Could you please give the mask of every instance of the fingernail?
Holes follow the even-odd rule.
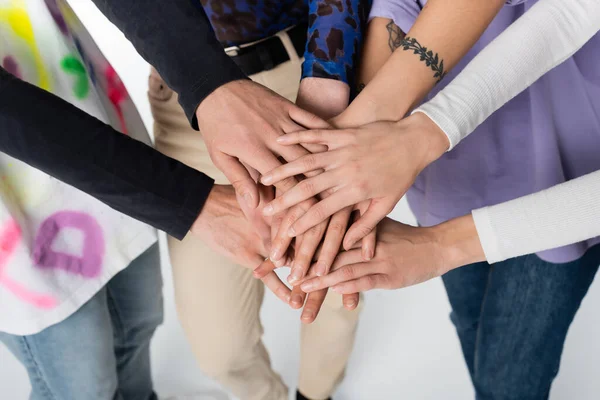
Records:
[[[280,143],[282,142],[285,142],[287,140],[285,135],[282,135],[280,136],[275,140]]]
[[[263,184],[268,185],[272,182],[273,178],[271,175],[264,175],[263,177],[262,175],[261,181]]]
[[[315,274],[318,276],[322,276],[326,274],[327,268],[326,264],[323,262],[318,262],[315,267]]]
[[[294,237],[296,236],[296,232],[294,228],[292,227],[290,227],[288,231],[288,233],[287,231],[289,237]]]
[[[253,202],[253,198],[251,194],[249,193],[245,193],[243,196],[244,201],[248,207],[252,207],[254,206]]]
[[[314,312],[305,310],[302,315],[301,318],[303,320],[310,320],[314,319]]]
[[[338,286],[334,286],[330,288],[332,289],[331,290],[334,292],[339,293],[340,289]]]
[[[369,249],[366,250],[365,254],[365,258],[367,261],[371,261],[374,255],[374,254],[373,250],[369,248]]]
[[[302,296],[300,295],[293,295],[292,298],[291,303],[294,305],[301,306],[302,304]]]
[[[274,209],[272,205],[268,204],[270,205],[265,206],[263,210],[263,214],[266,216],[272,216],[273,214]]]
[[[310,281],[303,283],[301,286],[302,291],[306,292],[310,292],[315,286],[315,285],[313,282]]]
[[[279,247],[274,247],[272,250],[270,257],[270,260],[274,263],[275,263],[281,259],[281,251]]]
[[[356,304],[354,301],[349,301],[345,303],[345,307],[350,308],[354,308]]]
[[[292,284],[300,280],[303,276],[303,270],[300,268],[293,268],[291,273],[289,277],[288,276],[288,281],[291,285]]]

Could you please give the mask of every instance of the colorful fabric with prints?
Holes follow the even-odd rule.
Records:
[[[156,241],[156,234],[153,229],[115,211],[84,193],[5,155],[0,153],[0,331],[18,335],[34,334],[67,318],[91,298],[116,274],[122,270]],[[138,113],[123,84],[65,0],[0,0],[0,65],[16,76],[60,97],[124,133],[147,144],[151,142]],[[45,105],[32,104],[32,111]]]

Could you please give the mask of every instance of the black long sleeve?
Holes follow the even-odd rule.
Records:
[[[96,5],[126,36],[145,60],[155,67],[161,76],[173,90],[179,94],[179,100],[194,129],[198,129],[195,112],[199,104],[217,88],[231,81],[247,78],[233,61],[224,52],[223,47],[217,39],[210,23],[203,9],[194,5],[192,0],[93,0]]]
[[[91,195],[114,209],[166,232],[180,240],[186,235],[201,210],[214,182],[211,178],[179,162],[160,153],[146,145],[120,133],[98,120],[59,98],[34,86],[19,80],[0,68],[0,147],[1,151]]]

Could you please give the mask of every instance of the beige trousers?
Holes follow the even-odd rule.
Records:
[[[243,400],[288,400],[288,390],[277,373],[272,370],[268,354],[262,342],[263,329],[259,317],[264,291],[262,282],[253,278],[252,271],[237,265],[209,249],[204,242],[189,234],[182,242],[169,237],[169,245],[179,317],[202,370]],[[312,325],[303,325],[301,335],[301,360],[299,382],[299,390],[306,396],[313,399],[325,399],[330,397],[341,380],[353,345],[359,311],[347,311],[342,306],[341,296],[330,292],[318,318]],[[192,130],[177,100],[177,95],[170,90],[154,70],[150,77],[149,97],[155,122],[155,137],[158,150],[213,177],[217,183],[227,183],[225,176],[213,165],[199,132]],[[301,61],[297,59],[250,77],[294,102],[298,90]]]

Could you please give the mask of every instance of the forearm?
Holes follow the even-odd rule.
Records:
[[[415,39],[415,43],[399,39],[394,52],[347,110],[345,121],[352,125],[362,124],[379,120],[399,120],[423,99],[424,97],[447,72],[452,69],[476,42],[505,3],[501,0],[494,0],[482,2],[473,2],[469,0],[452,1],[430,0],[421,12],[404,40]]]
[[[196,7],[191,0],[93,0],[99,9],[124,33],[144,59],[154,66],[172,89],[179,94],[179,100],[193,126],[197,128],[195,112],[201,102],[217,88],[231,81],[246,78],[230,58],[225,54],[222,46],[216,38],[206,15],[201,7]]]
[[[296,104],[306,110],[326,120],[338,115],[345,110],[349,103],[350,89],[349,85],[341,81],[324,78],[306,78],[301,81]]]
[[[491,263],[514,257],[564,246],[600,236],[600,170],[537,193],[497,205],[473,211],[473,217],[486,258]]]
[[[600,3],[596,0],[544,0],[539,2],[482,51],[451,83],[432,100],[416,110],[426,114],[445,132],[450,141],[450,150],[494,112],[546,73],[572,55],[600,30]]]
[[[302,78],[324,78],[336,80],[349,84],[353,83],[355,79],[355,69],[363,39],[363,34],[371,3],[371,0],[347,0],[336,2],[325,0],[309,0],[309,26],[307,34],[307,43],[304,56],[305,60],[302,67]]]
[[[436,240],[438,251],[449,269],[480,261],[495,263],[511,258],[565,246],[600,236],[600,170],[533,194],[496,205],[475,210],[469,215],[453,219],[431,228]]]
[[[198,216],[212,187],[213,180],[177,161],[163,155],[142,143],[122,134],[57,97],[15,78],[0,68],[0,147],[1,151],[91,195],[114,209],[180,238],[184,237]]]

